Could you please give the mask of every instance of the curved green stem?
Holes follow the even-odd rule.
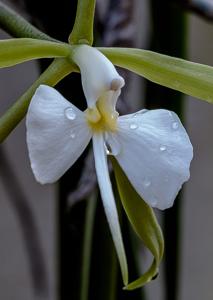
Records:
[[[0,119],[0,142],[3,142],[9,134],[18,124],[22,120],[26,113],[31,99],[35,91],[40,84],[46,84],[50,86],[54,86],[61,80],[70,73],[75,70],[75,66],[70,63],[65,59],[61,58],[59,59],[55,59],[51,64],[44,72],[32,85],[6,112]]]
[[[78,0],[78,3],[76,17],[73,29],[69,37],[69,43],[72,44],[87,44],[92,45],[93,43],[93,26],[94,20],[95,4],[96,0]]]
[[[27,21],[13,10],[6,5],[1,2],[0,3],[0,27],[13,37],[21,38],[22,37],[39,39],[53,41],[58,41],[51,37],[36,28]]]
[[[58,43],[49,41],[27,38],[17,38],[15,39],[8,39],[0,41],[0,68],[12,66],[27,61],[35,59],[44,58],[48,58],[63,57],[71,55],[72,48],[70,45],[63,43]]]

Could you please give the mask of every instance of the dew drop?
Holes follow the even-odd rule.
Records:
[[[151,181],[147,179],[146,178],[143,182],[143,186],[146,188],[147,188],[151,185]]]
[[[153,199],[151,201],[151,206],[156,207],[158,200],[157,202],[157,198],[153,197]]]
[[[138,128],[138,125],[134,123],[133,123],[131,124],[130,125],[130,129],[134,130]]]
[[[71,120],[75,120],[76,119],[76,115],[74,111],[71,107],[67,108],[65,110],[65,115],[67,118],[67,119]]]
[[[179,124],[177,122],[173,122],[172,124],[172,128],[175,130],[177,130],[179,128]]]
[[[105,150],[107,155],[112,155],[110,146],[105,142],[104,144]]]
[[[109,155],[117,156],[121,151],[121,146],[117,140],[111,137],[109,137],[108,140],[106,138],[105,142],[105,146],[106,154]]]
[[[139,111],[134,114],[133,117],[135,118],[149,111],[147,110],[149,109],[143,109]]]
[[[162,152],[166,151],[167,147],[166,149],[166,146],[162,145],[160,147],[160,151]]]
[[[117,156],[120,152],[120,147],[119,146],[115,146],[115,144],[111,150],[111,155]]]
[[[73,140],[76,136],[75,133],[71,132],[70,136]]]

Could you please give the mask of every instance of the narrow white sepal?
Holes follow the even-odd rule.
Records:
[[[55,89],[45,85],[40,85],[36,91],[31,101],[28,111],[26,120],[27,134],[27,142],[32,169],[37,181],[43,184],[55,182],[57,180],[69,169],[81,154],[90,141],[92,135],[82,112],[69,102],[59,93]]]
[[[193,155],[193,149],[188,136],[178,117],[175,113],[166,110],[160,109],[159,110],[141,111],[137,113],[123,116],[118,118],[118,131],[114,137],[116,140],[119,148],[119,152],[116,156],[117,160],[136,190],[149,205],[162,209],[166,209],[173,205],[175,198],[183,183],[188,180],[190,175],[189,170],[190,165]],[[113,143],[111,146],[113,153]],[[110,140],[107,142],[110,144]]]
[[[121,89],[124,84],[124,80],[117,72],[114,66],[101,52],[94,48],[86,45],[80,45],[82,46],[77,46],[73,56],[73,59],[80,69],[81,73],[82,84],[85,96],[87,101],[88,107],[93,107],[100,96],[104,94],[107,91],[112,90],[116,90]]]
[[[118,257],[121,269],[123,280],[126,286],[128,282],[128,270],[125,252],[122,238],[116,206],[111,184],[109,176],[107,161],[105,149],[104,144],[104,140],[102,134],[95,134],[93,137],[93,145],[95,161],[96,172],[104,208],[111,232],[114,243]]]

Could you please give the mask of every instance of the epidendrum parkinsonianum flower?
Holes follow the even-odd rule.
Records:
[[[175,198],[183,183],[189,179],[189,168],[193,153],[192,146],[186,132],[177,116],[174,112],[161,109],[155,110],[142,110],[135,113],[123,116],[119,116],[116,110],[116,103],[124,83],[123,78],[119,75],[110,61],[96,49],[85,45],[76,47],[73,57],[81,72],[82,83],[88,107],[84,112],[81,111],[68,101],[54,89],[48,86],[42,85],[38,88],[32,99],[27,116],[27,141],[32,169],[37,180],[42,184],[55,182],[71,167],[84,150],[92,137],[97,176],[104,207],[109,224],[121,267],[124,283],[128,284],[128,276],[126,258],[119,223],[118,217],[107,165],[107,155],[113,155],[116,159],[134,188],[149,205],[162,209],[172,206]]]

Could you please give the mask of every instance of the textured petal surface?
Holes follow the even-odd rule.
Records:
[[[114,198],[111,184],[109,176],[108,168],[105,149],[104,144],[103,136],[98,134],[93,136],[93,142],[95,162],[97,177],[105,211],[107,219],[109,224],[116,250],[120,264],[124,283],[126,285],[128,282],[128,273],[126,257],[122,238],[116,206]]]
[[[114,153],[116,158],[132,184],[136,190],[149,205],[161,209],[165,209],[173,205],[174,200],[183,183],[189,179],[189,169],[193,154],[193,149],[187,134],[178,117],[175,113],[161,109],[148,111],[144,110],[134,114],[119,117],[118,123],[119,129],[114,137],[108,138],[108,144]]]
[[[124,80],[117,72],[113,65],[101,52],[94,48],[86,45],[82,45],[77,47],[73,58],[76,63],[79,67],[81,72],[82,84],[85,96],[87,101],[88,107],[93,107],[99,97],[105,92],[111,90],[117,90],[121,88],[124,84]]]
[[[27,115],[26,123],[27,131],[27,142],[32,170],[37,180],[41,183],[51,183],[59,179],[65,172],[77,159],[81,154],[91,139],[91,133],[87,125],[83,112],[82,112],[69,102],[60,94],[55,89],[45,85],[41,85],[36,91],[31,101]]]

